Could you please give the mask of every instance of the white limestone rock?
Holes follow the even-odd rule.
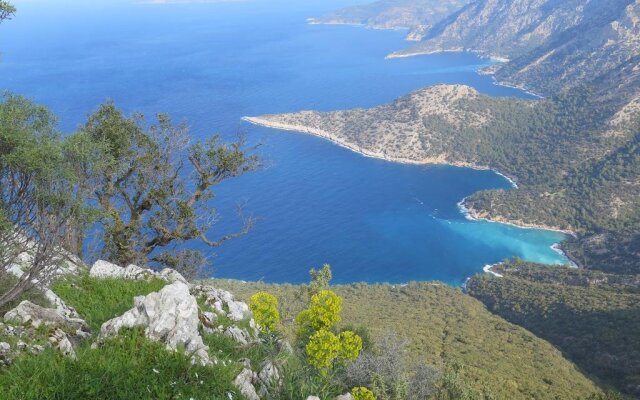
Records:
[[[263,364],[261,369],[257,376],[258,376],[258,387],[259,385],[258,393],[260,397],[266,397],[270,389],[281,385],[281,379],[280,374],[277,368],[273,362],[268,361]]]
[[[257,378],[256,374],[248,368],[244,368],[240,374],[236,377],[233,383],[248,400],[260,400],[253,383]]]
[[[246,345],[251,341],[251,337],[247,331],[236,326],[230,326],[225,329],[224,334],[230,337],[240,345]]]
[[[226,314],[231,320],[240,321],[251,317],[248,305],[245,303],[240,301],[236,301],[230,292],[207,285],[197,285],[192,288],[192,293],[197,296],[204,296],[207,304],[215,309],[215,311],[220,314]]]
[[[187,284],[188,284],[188,282],[180,273],[173,269],[169,268],[164,268],[158,275],[160,278],[170,283],[173,283],[177,281]]]
[[[97,278],[121,278],[124,272],[123,268],[115,264],[102,260],[97,260],[93,265],[90,270],[90,276]]]
[[[176,350],[179,345],[183,345],[187,352],[191,353],[194,361],[206,365],[211,363],[208,353],[208,347],[204,345],[198,330],[199,323],[198,306],[195,298],[190,294],[188,285],[177,281],[156,292],[152,293],[146,296],[139,296],[134,298],[134,307],[120,316],[105,322],[102,326],[98,341],[101,341],[108,337],[115,336],[123,328],[145,327],[145,336],[152,340],[164,343],[169,350]]]
[[[90,331],[89,327],[84,320],[77,318],[71,318],[60,314],[54,309],[45,308],[25,300],[13,309],[9,311],[4,315],[4,319],[8,321],[15,321],[24,325],[28,324],[35,328],[37,328],[42,325],[76,330],[78,336],[87,336]]]
[[[57,328],[49,338],[49,343],[57,349],[64,355],[72,359],[76,359],[76,354],[72,344],[70,340],[65,332],[59,328]]]

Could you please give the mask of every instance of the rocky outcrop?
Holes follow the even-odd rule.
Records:
[[[86,268],[85,264],[76,256],[66,252],[62,252],[61,256],[53,260],[53,264],[44,268],[43,276],[47,278],[45,282],[33,281],[43,286],[47,286],[54,279],[71,275],[77,275]],[[31,253],[26,251],[17,255],[14,261],[5,268],[5,271],[19,278],[29,269],[33,262],[34,257]],[[32,246],[27,243],[26,247]]]
[[[0,334],[18,339],[16,348],[12,350],[13,355],[25,351],[36,354],[42,352],[44,348],[39,342],[43,343],[60,351],[63,355],[75,359],[76,355],[74,348],[74,343],[90,336],[90,329],[84,320],[66,315],[55,309],[45,308],[25,300],[16,307],[5,314],[4,318],[7,323],[0,323]],[[3,365],[10,365],[13,356],[6,353],[4,357],[0,355],[0,360]],[[39,329],[42,325],[51,328],[45,336]]]
[[[230,292],[205,285],[197,285],[192,287],[191,292],[195,296],[204,298],[206,304],[212,307],[216,312],[226,314],[232,321],[240,321],[246,319],[251,315],[247,304],[240,301],[236,301]]]
[[[255,373],[246,365],[240,374],[235,378],[234,383],[244,396],[251,400],[258,400],[267,396],[270,389],[279,386],[281,383],[281,379],[280,374],[275,364],[270,361],[266,361],[262,366],[259,373]]]
[[[125,328],[144,327],[146,338],[166,344],[167,348],[175,351],[179,346],[183,346],[187,352],[191,353],[194,361],[205,365],[211,362],[207,351],[208,347],[204,345],[198,330],[199,326],[199,312],[196,300],[190,293],[188,285],[182,282],[176,281],[157,292],[134,298],[134,307],[120,316],[107,321],[102,325],[99,337],[99,341],[118,334],[121,329]]]
[[[248,368],[244,368],[240,374],[236,377],[233,383],[248,400],[260,400],[260,396],[259,396],[253,383],[257,378],[257,374]]]
[[[276,365],[271,361],[267,361],[263,363],[260,371],[257,375],[258,392],[259,396],[264,397],[268,395],[270,389],[280,386],[282,382],[281,376],[279,371]]]
[[[90,329],[84,320],[77,318],[70,318],[57,312],[55,309],[45,308],[26,300],[21,302],[18,306],[6,313],[3,318],[7,321],[14,321],[23,325],[28,325],[37,328],[43,325],[63,329],[68,332],[75,332],[76,336],[87,337],[90,333]]]
[[[153,271],[152,269],[140,267],[132,264],[125,267],[124,268],[112,263],[102,260],[98,260],[93,265],[90,271],[90,276],[97,278],[106,279],[145,280],[151,278],[156,278],[164,280],[171,283],[176,282],[181,282],[186,284],[187,280],[178,272],[170,268],[166,268],[159,272]]]

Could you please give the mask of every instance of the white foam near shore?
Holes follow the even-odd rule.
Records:
[[[550,246],[552,250],[561,255],[570,262],[568,264],[570,268],[578,268],[578,265],[567,255],[565,251],[562,250],[561,245],[560,243],[555,243]]]
[[[483,269],[484,272],[495,276],[501,278],[503,277],[503,275],[498,273],[491,270],[494,266],[500,265],[500,263],[498,264],[489,264],[484,266]]]

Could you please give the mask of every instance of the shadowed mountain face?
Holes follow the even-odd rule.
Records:
[[[475,51],[488,56],[498,56],[508,58],[511,62],[493,67],[489,72],[493,72],[499,81],[548,95],[586,81],[597,81],[604,90],[616,89],[622,81],[633,86],[624,90],[625,97],[631,96],[637,90],[640,43],[640,2],[632,0],[611,0],[607,1],[579,0],[560,1],[554,0],[480,0],[472,3],[443,21],[428,32],[422,42],[405,50],[394,53],[395,56],[446,51]]]
[[[407,40],[421,40],[427,32],[446,17],[468,4],[471,0],[451,0],[447,1],[435,0],[380,0],[373,3],[349,7],[335,11],[313,20],[314,23],[337,24],[361,24],[371,28],[382,29],[409,28],[409,32],[407,36]]]

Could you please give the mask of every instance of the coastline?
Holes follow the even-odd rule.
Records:
[[[390,157],[381,152],[377,152],[365,149],[341,139],[329,132],[321,129],[310,128],[300,125],[294,125],[270,121],[263,118],[246,116],[241,119],[252,124],[269,128],[298,133],[307,134],[325,139],[341,147],[354,152],[362,156],[379,159],[390,162],[415,165],[447,165],[485,171],[491,171],[501,176],[508,181],[513,188],[518,188],[517,182],[516,178],[488,166],[483,166],[461,161],[455,161],[447,160],[445,155],[429,157],[419,160],[396,157]]]
[[[577,237],[577,234],[573,231],[545,225],[541,224],[530,224],[505,220],[494,219],[479,215],[477,211],[465,205],[466,197],[457,203],[458,208],[465,218],[471,221],[484,221],[492,223],[498,223],[512,226],[524,229],[539,229],[561,233],[567,236]],[[572,268],[580,268],[579,264],[562,248],[562,242],[551,244],[550,248],[561,255],[568,260],[568,266]],[[499,264],[491,265],[487,267],[492,267]],[[494,274],[493,272],[484,270],[487,272]]]
[[[511,61],[508,57],[497,55],[484,53],[483,51],[466,49],[461,48],[459,49],[450,49],[438,50],[420,51],[408,53],[401,53],[395,52],[385,56],[385,59],[405,58],[426,55],[449,53],[466,53],[464,52],[472,53],[482,58],[488,59],[497,63],[507,63]],[[478,73],[482,75],[487,75],[491,76],[494,85],[520,90],[527,94],[535,97],[539,99],[544,99],[544,96],[535,92],[531,89],[522,86],[514,85],[498,81],[495,77],[492,72],[486,72],[483,67]]]
[[[496,277],[501,278],[505,276],[501,274],[493,271],[492,272],[492,268],[500,265],[504,263],[500,262],[501,263],[493,264],[488,264],[483,267],[483,271]]]
[[[447,165],[485,171],[489,170],[503,177],[510,183],[513,188],[518,188],[516,178],[488,166],[480,166],[475,164],[464,162],[447,160],[445,156],[441,156],[431,157],[419,160],[391,157],[379,152],[367,150],[339,138],[327,131],[313,128],[270,121],[263,118],[244,116],[242,120],[259,126],[286,131],[312,135],[328,140],[334,144],[363,156],[396,163],[416,165]],[[521,221],[512,221],[492,218],[480,215],[474,208],[469,208],[465,205],[466,197],[456,204],[460,211],[468,220],[479,221],[484,221],[509,225],[520,228],[527,229],[538,229],[557,232],[573,237],[577,236],[575,232],[557,227],[540,224],[535,224],[525,223]],[[559,246],[557,251],[561,251],[569,260],[573,262]]]
[[[466,197],[457,203],[458,208],[465,218],[472,221],[484,221],[493,223],[497,223],[509,225],[520,228],[527,229],[538,229],[557,232],[568,236],[577,237],[577,234],[573,231],[552,226],[541,224],[526,223],[521,221],[512,221],[493,218],[482,215],[472,208],[466,206],[465,202],[467,198]],[[559,249],[555,251],[561,250]]]
[[[384,58],[387,59],[405,58],[426,55],[438,54],[447,53],[472,53],[482,58],[488,59],[494,61],[498,63],[506,63],[511,60],[507,57],[502,55],[492,54],[490,53],[488,54],[483,51],[470,49],[465,49],[461,47],[459,48],[428,50],[418,51],[403,53],[401,51],[397,51],[389,54]]]

